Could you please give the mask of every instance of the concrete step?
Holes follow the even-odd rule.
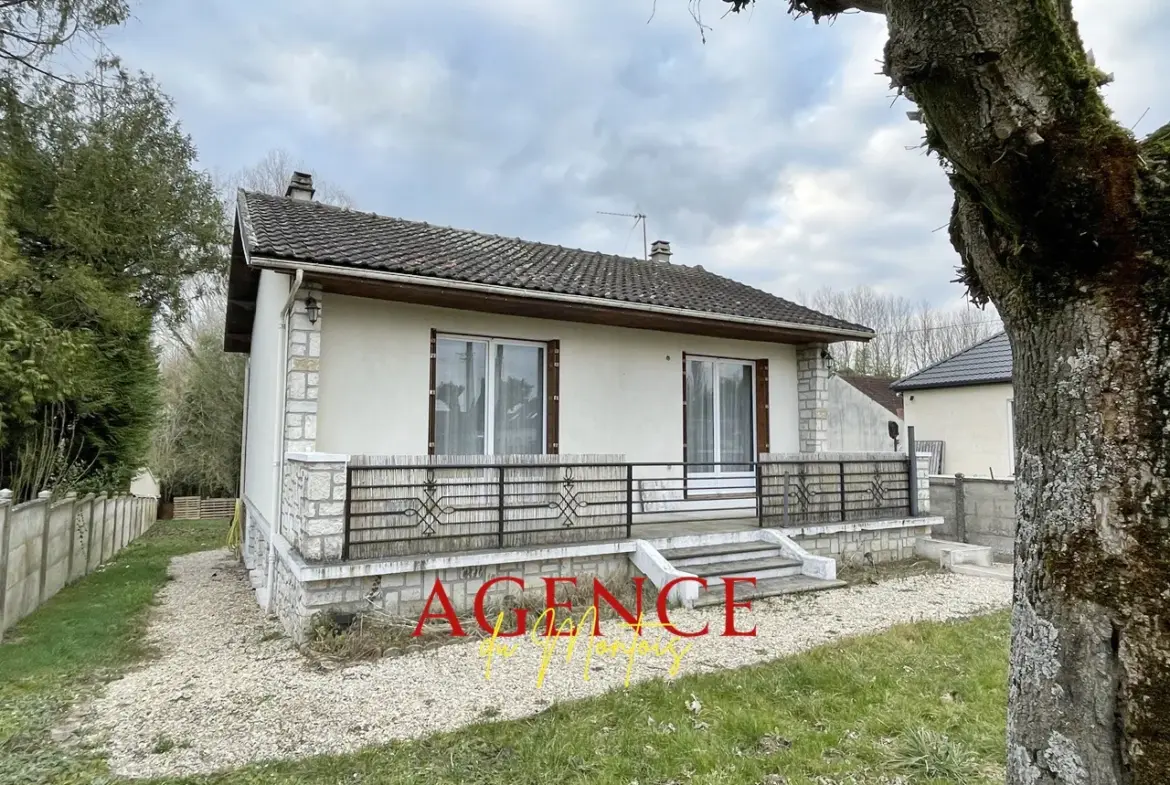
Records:
[[[802,564],[799,560],[790,559],[780,556],[771,556],[763,558],[724,561],[679,567],[684,570],[706,578],[713,578],[725,576],[753,576],[761,580],[767,578],[779,578],[800,575]]]
[[[950,569],[952,573],[979,577],[991,578],[1008,582],[1013,582],[1013,564],[996,564],[985,566],[973,564],[954,564]]]
[[[937,561],[942,568],[949,568],[961,564],[968,564],[989,567],[993,564],[992,549],[988,547],[931,538],[918,538],[915,543],[915,553],[922,557]]]
[[[755,586],[740,584],[736,586],[735,601],[740,602],[790,594],[820,591],[844,587],[846,582],[838,580],[828,580],[800,575],[759,580]],[[695,602],[695,607],[722,605],[727,601],[724,589],[720,584],[700,593]]]
[[[688,571],[690,566],[695,565],[742,560],[749,560],[782,555],[782,551],[776,544],[762,541],[737,542],[669,549],[660,551],[661,555],[675,566]]]

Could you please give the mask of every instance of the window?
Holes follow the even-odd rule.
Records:
[[[749,361],[694,357],[686,357],[686,391],[685,443],[688,464],[688,474],[719,474],[751,472],[755,457],[755,364]]]
[[[544,454],[546,444],[546,344],[484,338],[439,335],[435,337],[433,388],[434,453],[441,455],[488,455]]]

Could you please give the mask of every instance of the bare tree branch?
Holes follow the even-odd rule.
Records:
[[[857,11],[881,14],[886,13],[886,0],[788,0],[790,12],[797,16],[811,14],[816,22],[822,17],[833,17],[843,13]],[[731,11],[737,13],[749,6],[754,4],[755,0],[722,0],[732,5]]]

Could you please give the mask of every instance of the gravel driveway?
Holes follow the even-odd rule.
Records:
[[[496,657],[488,680],[479,642],[453,644],[429,651],[323,672],[311,668],[263,616],[244,574],[224,550],[177,557],[147,636],[161,651],[160,658],[110,684],[104,695],[86,707],[86,731],[104,744],[112,771],[120,776],[145,777],[206,773],[255,761],[353,751],[361,747],[457,728],[484,718],[511,719],[536,713],[552,702],[577,699],[624,686],[630,657],[595,655],[586,666],[584,638],[569,664],[561,647],[548,664],[542,688],[535,688],[543,652],[527,639],[510,658]],[[739,628],[758,627],[756,638],[701,637],[680,660],[682,673],[741,666],[807,649],[842,636],[877,631],[898,623],[968,616],[1010,605],[1012,587],[1007,582],[954,575],[929,575],[802,596],[760,601],[736,616]],[[672,621],[682,630],[723,629],[721,607],[672,613]],[[634,659],[629,682],[669,675],[670,657],[639,656]],[[612,623],[602,628],[606,638],[628,640],[631,632]],[[663,632],[646,632],[649,641],[667,641]]]

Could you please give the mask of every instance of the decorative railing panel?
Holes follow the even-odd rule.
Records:
[[[754,464],[712,468],[710,464],[625,463],[622,456],[352,456],[346,469],[343,559],[359,559],[621,539],[636,536],[640,525],[753,518],[761,526],[792,526],[810,523],[908,516],[910,488],[907,457],[893,454],[852,454],[818,456],[764,455]]]
[[[626,471],[620,456],[516,456],[512,458],[452,456],[353,456],[348,469],[347,542],[346,558],[358,558],[565,543],[619,538],[624,535],[626,514]]]
[[[781,526],[905,516],[910,514],[910,482],[906,457],[880,454],[826,454],[815,460],[799,460],[787,455],[761,455],[760,470],[762,487],[763,517],[768,524]]]

